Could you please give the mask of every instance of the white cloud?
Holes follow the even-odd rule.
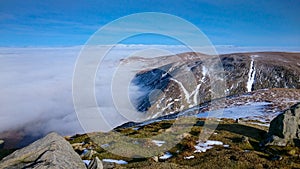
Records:
[[[56,131],[64,135],[75,134],[75,133],[84,132],[81,127],[74,110],[72,99],[72,79],[75,63],[81,47],[70,47],[68,48],[0,48],[0,116],[0,132],[9,130],[22,129],[29,134],[34,135],[45,134],[51,131]],[[146,48],[142,45],[135,45],[133,46],[121,45],[111,52],[104,61],[104,67],[100,67],[97,79],[96,78],[97,97],[98,103],[106,114],[106,119],[113,119],[109,122],[114,126],[118,125],[127,120],[115,112],[110,94],[110,81],[119,60],[135,52]]]
[[[54,49],[20,48],[1,48],[0,53],[0,89],[0,132],[8,130],[19,129],[24,129],[33,134],[44,134],[50,131],[54,130],[58,131],[62,134],[72,134],[75,132],[80,132],[81,128],[76,119],[76,115],[72,106],[71,83],[73,67],[79,48],[58,48]],[[68,124],[68,128],[62,126]]]

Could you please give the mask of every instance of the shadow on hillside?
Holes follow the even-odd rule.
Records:
[[[267,133],[266,131],[256,128],[250,126],[246,126],[241,124],[219,124],[217,128],[215,129],[220,130],[225,130],[234,133],[249,137],[254,139],[258,141],[262,140],[265,136]]]

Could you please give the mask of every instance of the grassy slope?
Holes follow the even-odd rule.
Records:
[[[83,141],[90,142],[89,146],[92,146],[98,152],[92,156],[97,156],[101,159],[107,158],[127,160],[129,163],[125,165],[116,165],[115,168],[201,168],[300,168],[299,148],[295,147],[267,147],[264,151],[259,147],[259,143],[265,136],[267,129],[267,127],[252,124],[246,122],[236,123],[233,120],[223,119],[214,132],[217,133],[211,135],[209,139],[221,141],[225,144],[231,145],[228,149],[222,146],[216,146],[205,153],[194,153],[194,146],[199,139],[199,134],[203,128],[204,119],[195,119],[197,120],[194,126],[189,130],[189,134],[185,133],[185,137],[180,139],[181,141],[170,149],[165,149],[173,154],[173,157],[164,161],[155,162],[151,157],[141,158],[134,158],[134,152],[138,153],[140,146],[145,147],[142,151],[146,151],[146,148],[152,147],[151,148],[158,156],[162,154],[162,148],[160,149],[155,145],[153,145],[150,138],[139,142],[137,146],[125,143],[132,140],[121,139],[118,137],[114,137],[115,133],[95,133],[87,135],[79,135],[69,142],[72,143],[78,143]],[[160,133],[165,133],[170,132],[170,136],[177,132],[168,128],[174,123],[174,120],[153,123],[136,130],[132,128],[118,129],[117,133],[121,133],[129,138],[143,138],[157,135]],[[109,151],[105,150],[99,146],[106,143],[110,144]],[[178,138],[178,134],[177,137],[165,137],[162,139],[166,140],[166,144],[172,141],[171,139]],[[280,160],[271,160],[275,155],[279,155],[284,158]],[[124,157],[110,153],[116,151],[120,154],[126,154],[128,157]],[[194,155],[194,159],[187,160],[183,157]],[[249,137],[249,141],[243,142],[242,139],[243,136]],[[180,125],[184,126],[184,121]],[[122,149],[125,145],[126,149]]]

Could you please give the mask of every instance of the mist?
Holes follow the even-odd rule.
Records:
[[[72,80],[75,63],[82,47],[77,47],[45,48],[0,48],[0,118],[0,133],[8,131],[21,130],[27,135],[37,136],[44,135],[51,131],[55,131],[63,135],[72,135],[78,133],[89,132],[83,130],[75,112],[72,99]],[[111,81],[114,71],[118,65],[121,58],[125,58],[139,50],[142,50],[145,46],[136,45],[132,46],[121,45],[110,52],[108,56],[103,60],[104,64],[99,69],[95,81],[97,101],[102,110],[106,112],[107,119],[112,118],[111,125],[115,126],[127,121],[126,119],[118,114],[114,108],[110,91]],[[133,87],[131,93],[135,93]]]

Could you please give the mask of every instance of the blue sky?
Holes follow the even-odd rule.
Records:
[[[167,0],[163,1],[147,0],[103,0],[99,1],[89,0],[53,0],[49,1],[29,0],[24,1],[18,0],[4,0],[0,2],[0,46],[65,46],[82,45],[87,41],[90,36],[102,26],[120,17],[139,12],[162,12],[178,16],[194,24],[202,30],[212,42],[215,45],[254,46],[271,46],[300,47],[300,1],[294,0],[254,1],[240,1],[218,0],[211,2],[211,0]],[[147,36],[143,37],[139,37],[126,41],[126,43],[151,43],[156,44],[160,43],[169,44],[175,43],[171,40],[165,39],[158,36]]]

